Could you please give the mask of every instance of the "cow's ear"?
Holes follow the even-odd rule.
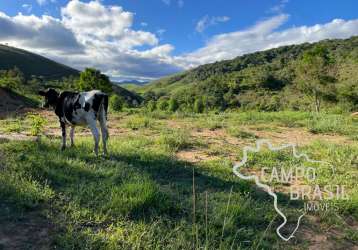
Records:
[[[44,96],[46,95],[46,92],[42,90],[41,89],[38,93],[39,95]]]

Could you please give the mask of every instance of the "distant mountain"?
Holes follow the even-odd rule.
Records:
[[[0,70],[7,70],[11,69],[15,67],[19,68],[24,74],[26,78],[31,78],[31,76],[43,77],[47,79],[55,80],[72,75],[78,75],[79,71],[77,70],[44,57],[30,52],[25,50],[0,44]]]
[[[114,83],[122,85],[130,84],[141,85],[147,84],[149,81],[133,80],[122,80],[120,81],[115,81]]]

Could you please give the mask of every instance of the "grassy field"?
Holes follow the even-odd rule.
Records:
[[[27,115],[8,117],[0,122],[0,249],[145,249],[356,249],[358,242],[358,120],[343,114],[317,114],[302,112],[282,112],[270,113],[248,112],[232,112],[216,114],[195,114],[148,112],[137,109],[109,115],[110,140],[109,145],[109,156],[96,158],[92,152],[93,139],[86,128],[77,128],[75,147],[60,152],[60,130],[54,115],[46,111],[34,111],[47,119],[41,141],[35,141],[33,135],[33,121]],[[318,160],[323,160],[336,167],[333,173],[326,164],[315,164],[319,176],[317,180],[320,184],[334,183],[345,186],[349,200],[330,200],[329,204],[335,209],[311,213],[305,216],[295,238],[287,242],[281,240],[274,231],[283,222],[274,210],[272,197],[260,189],[252,182],[242,180],[234,175],[232,169],[233,163],[241,160],[243,146],[254,146],[256,139],[268,139],[275,145],[292,142],[298,144],[299,150]],[[254,173],[264,167],[271,168],[279,164],[287,168],[299,164],[301,160],[293,160],[289,150],[274,152],[266,150],[257,154],[250,154],[249,161],[243,172]],[[281,231],[287,235],[291,233],[300,214],[303,201],[290,202],[287,186],[275,182],[274,186],[279,196],[279,205],[288,217],[288,223]]]

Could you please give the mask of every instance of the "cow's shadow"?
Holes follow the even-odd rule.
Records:
[[[209,195],[209,213],[214,213],[216,203],[224,210],[232,188],[232,198],[231,203],[243,202],[243,197],[248,197],[252,202],[254,206],[261,206],[269,212],[273,213],[272,198],[265,192],[257,188],[255,184],[240,179],[233,175],[231,168],[223,166],[226,170],[219,176],[214,174],[203,164],[202,166],[179,160],[173,156],[153,152],[146,154],[142,151],[134,152],[112,152],[108,157],[96,157],[90,150],[91,146],[82,144],[66,149],[63,153],[59,149],[57,143],[43,143],[36,146],[36,142],[20,142],[26,144],[30,144],[30,150],[23,156],[26,163],[26,171],[28,175],[45,185],[49,185],[61,198],[59,202],[64,207],[72,206],[80,210],[89,210],[94,214],[110,215],[110,218],[124,218],[143,221],[152,221],[160,217],[170,218],[175,221],[183,220],[192,221],[193,199],[193,172],[194,174],[195,192],[198,200],[196,205],[198,210],[197,215],[199,220],[204,218],[203,209],[203,198],[208,191]],[[236,214],[237,226],[253,227],[257,230],[265,230],[269,222],[269,218],[257,218],[257,223],[241,218]],[[289,203],[289,197],[284,194],[278,194],[280,202],[284,206]],[[289,204],[288,208],[302,207],[302,203]],[[129,200],[137,200],[130,204]],[[221,201],[214,201],[216,197]],[[60,154],[62,157],[53,157]],[[280,220],[275,224],[281,224]],[[119,191],[115,194],[113,190]]]

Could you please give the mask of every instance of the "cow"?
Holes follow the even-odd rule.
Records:
[[[87,92],[74,92],[66,91],[59,93],[54,89],[50,88],[50,89],[38,91],[40,95],[45,97],[45,102],[43,106],[47,108],[51,107],[55,109],[55,113],[58,117],[62,131],[62,143],[61,150],[66,149],[66,126],[71,126],[70,137],[71,146],[74,146],[74,134],[75,126],[80,125],[88,125],[91,130],[94,140],[94,152],[98,157],[99,137],[99,132],[97,126],[97,119],[99,122],[102,136],[103,152],[105,156],[107,153],[107,140],[109,135],[107,125],[108,99],[108,95],[98,90],[94,90]]]

